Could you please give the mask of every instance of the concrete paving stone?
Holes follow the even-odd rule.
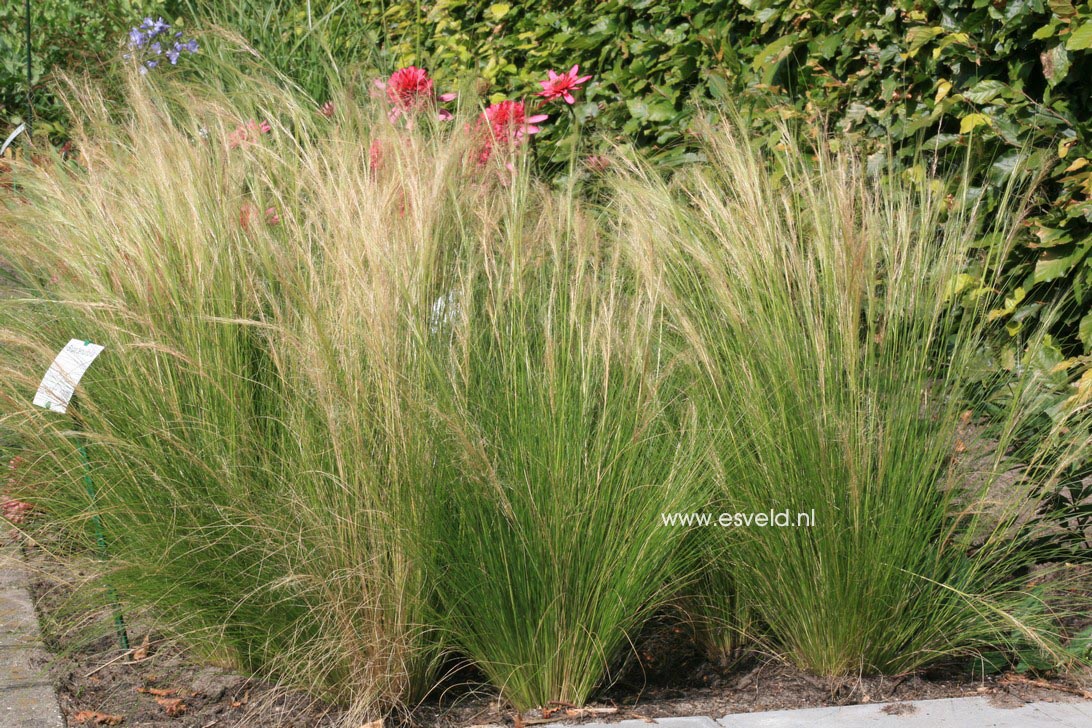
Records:
[[[579,728],[647,728],[654,726],[661,728],[1092,728],[1092,701],[1042,702],[1027,703],[1014,708],[999,707],[983,697],[963,698],[795,710],[787,710],[728,715],[716,721],[706,717],[687,717],[661,718],[654,721],[628,720],[613,724],[599,723],[582,724]],[[551,724],[545,728],[566,728],[565,724]]]
[[[4,528],[0,527],[0,592],[0,728],[64,728],[65,724],[61,714],[54,689],[49,679],[47,668],[48,655],[43,648],[35,610],[29,594],[27,574],[18,546],[10,541]]]
[[[1065,720],[1071,720],[1074,713],[1081,717],[1084,722],[1078,724],[1085,728],[1092,728],[1092,702],[1087,701],[1079,702],[1055,703],[1040,702],[1035,704],[1038,711],[1056,720],[1059,725],[1064,725]]]
[[[984,697],[972,697],[888,704],[913,707],[910,711],[903,707],[885,712],[885,704],[864,705],[729,715],[717,721],[724,728],[800,728],[816,726],[820,728],[979,728],[1092,728],[1088,702],[1028,703],[1015,708],[997,707]]]
[[[643,720],[625,720],[617,723],[605,724],[600,723],[580,724],[578,728],[650,728],[650,726],[656,726],[660,728],[720,728],[717,722],[707,717],[674,717],[656,719],[653,723]],[[544,728],[573,728],[573,724],[550,724]]]

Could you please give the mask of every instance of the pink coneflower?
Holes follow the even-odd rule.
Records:
[[[610,159],[602,155],[592,155],[585,158],[584,163],[589,170],[595,173],[601,173],[607,170],[610,165]]]
[[[265,209],[264,213],[260,213],[258,207],[249,201],[244,201],[240,207],[239,218],[239,223],[242,229],[247,233],[256,224],[261,217],[267,225],[273,226],[280,223],[282,219],[274,207],[269,207]]]
[[[383,157],[383,148],[379,139],[373,139],[369,147],[369,160],[368,165],[369,171],[373,174],[378,172],[382,163]]]
[[[233,149],[237,148],[243,144],[256,141],[261,135],[266,134],[272,131],[271,125],[266,121],[258,122],[252,120],[240,125],[228,136],[228,146]]]
[[[479,147],[477,153],[477,163],[483,166],[491,157],[495,146],[505,147],[510,150],[522,142],[528,137],[541,131],[538,125],[549,117],[544,114],[527,116],[524,102],[506,100],[491,105],[485,109],[473,131],[479,138]]]
[[[518,101],[505,100],[491,105],[483,111],[483,117],[488,123],[493,136],[497,140],[515,143],[521,142],[525,137],[540,132],[541,128],[537,124],[546,120],[549,115],[541,114],[527,116],[524,102]]]
[[[258,213],[257,207],[248,201],[241,204],[239,215],[239,224],[244,231],[248,232],[255,221],[257,217]]]
[[[448,102],[457,98],[455,93],[435,94],[433,81],[426,70],[412,65],[395,71],[386,81],[376,80],[375,85],[384,91],[387,98],[391,105],[390,117],[392,121],[401,115],[433,108],[440,102]],[[446,109],[439,109],[437,113],[441,120],[447,120],[453,117]]]
[[[566,73],[558,74],[552,70],[548,70],[548,79],[539,82],[543,89],[538,95],[549,101],[560,99],[571,105],[575,103],[575,99],[572,94],[573,91],[580,90],[582,84],[591,79],[592,75],[578,76],[579,66],[575,65]]]

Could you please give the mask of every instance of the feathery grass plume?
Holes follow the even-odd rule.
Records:
[[[1015,187],[1001,204],[994,248],[975,251],[967,185],[948,201],[939,182],[872,178],[857,157],[820,144],[814,154],[798,147],[786,131],[781,154],[767,159],[750,144],[742,122],[732,119],[704,132],[710,164],[667,184],[635,163],[619,175],[617,201],[629,255],[646,288],[663,301],[677,349],[689,357],[714,475],[720,494],[713,511],[815,513],[812,527],[724,528],[724,577],[704,580],[715,592],[705,597],[703,619],[737,628],[739,593],[766,630],[749,635],[804,668],[823,675],[902,671],[1021,639],[1059,658],[1053,621],[1042,603],[1029,610],[1030,569],[1043,554],[1032,553],[1024,526],[1036,508],[1036,490],[1066,467],[1088,442],[1088,406],[1075,403],[1029,448],[1015,448],[1014,434],[1035,411],[1034,399],[1041,384],[1033,366],[986,375],[986,380],[1004,382],[1012,397],[986,434],[995,444],[973,462],[959,455],[982,387],[982,351],[990,332],[989,311],[998,301],[992,276],[1020,220]],[[1045,346],[1042,330],[1025,334],[1025,358],[1030,361]],[[1021,478],[1035,466],[1040,479]]]

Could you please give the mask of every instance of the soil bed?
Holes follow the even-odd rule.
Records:
[[[809,676],[772,657],[751,657],[726,670],[716,667],[694,651],[680,627],[662,622],[647,631],[612,688],[584,711],[560,704],[516,717],[471,668],[455,669],[433,699],[416,708],[403,722],[413,727],[460,728],[464,726],[531,726],[549,721],[580,722],[695,715],[717,718],[729,713],[984,695],[1004,705],[1016,706],[1030,700],[1065,701],[1082,691],[1092,691],[1092,674],[1051,679],[1035,685],[1020,675],[973,677],[966,671],[936,671],[897,677],[865,677],[832,681]],[[197,661],[177,644],[157,638],[138,616],[128,615],[127,629],[134,649],[148,637],[146,653],[128,654],[119,647],[109,607],[76,603],[73,589],[94,567],[94,562],[60,562],[37,547],[25,548],[34,577],[32,588],[48,649],[53,653],[50,675],[58,691],[61,707],[70,726],[110,724],[94,722],[98,716],[123,718],[120,725],[219,728],[233,726],[263,728],[336,726],[341,713],[304,695]],[[76,721],[82,710],[88,718]]]

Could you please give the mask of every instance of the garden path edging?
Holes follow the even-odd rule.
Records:
[[[47,668],[49,657],[43,646],[36,612],[29,593],[29,580],[18,542],[11,539],[9,530],[0,525],[0,728],[64,728],[65,724],[61,714],[56,694],[49,677]]]
[[[648,720],[629,720],[611,724],[599,723],[582,724],[579,728],[648,728],[653,725],[662,728],[963,728],[970,726],[996,728],[1089,728],[1092,724],[1092,701],[1076,699],[1056,702],[1038,701],[1011,707],[997,706],[984,696],[793,710],[784,710],[728,715],[718,720],[707,717],[683,717]],[[567,728],[566,724],[552,724],[544,728]]]

